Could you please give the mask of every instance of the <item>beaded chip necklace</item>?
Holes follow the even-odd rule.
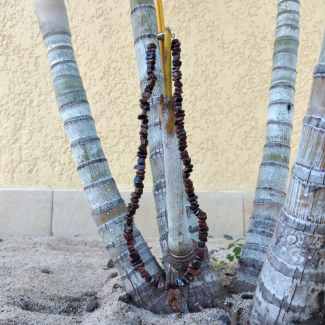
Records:
[[[124,226],[124,236],[127,241],[130,259],[132,265],[134,270],[139,272],[142,278],[151,285],[162,290],[176,289],[184,287],[194,280],[194,277],[199,275],[199,270],[207,250],[205,243],[207,241],[209,229],[206,222],[207,217],[205,212],[200,209],[194,190],[193,183],[189,177],[193,170],[193,166],[187,151],[187,136],[184,127],[184,122],[185,112],[182,108],[182,74],[180,70],[182,63],[180,60],[181,44],[178,39],[174,39],[171,44],[173,60],[172,79],[174,81],[175,91],[172,98],[175,120],[176,131],[179,142],[180,159],[182,160],[184,167],[182,177],[187,195],[187,199],[190,203],[190,208],[197,218],[199,227],[199,235],[197,245],[195,249],[195,258],[190,262],[184,277],[171,283],[162,281],[154,275],[150,275],[146,269],[139,253],[135,248],[136,241],[133,232],[133,222],[136,211],[139,207],[139,201],[143,193],[145,173],[148,141],[148,118],[147,113],[150,109],[149,99],[150,99],[157,80],[155,74],[156,50],[157,46],[153,43],[147,45],[146,57],[148,82],[140,100],[140,106],[143,112],[137,118],[141,120],[140,133],[140,145],[137,152],[138,160],[138,164],[133,168],[137,171],[134,179],[135,191],[132,192],[127,214],[126,224]]]

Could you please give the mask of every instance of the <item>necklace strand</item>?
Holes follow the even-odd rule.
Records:
[[[145,177],[145,160],[148,154],[147,150],[148,142],[147,138],[148,126],[148,118],[147,113],[150,109],[149,99],[151,98],[152,92],[157,80],[155,74],[156,50],[157,46],[153,43],[147,45],[146,57],[147,69],[147,79],[148,83],[144,91],[140,100],[140,106],[142,109],[142,114],[137,117],[142,123],[140,127],[140,145],[137,153],[138,159],[138,163],[134,168],[136,171],[136,176],[134,180],[135,190],[131,195],[131,201],[128,205],[128,209],[126,223],[124,226],[124,236],[127,241],[130,259],[132,265],[134,270],[139,272],[142,278],[151,285],[157,288],[164,290],[175,289],[184,287],[194,280],[194,277],[199,275],[199,269],[204,259],[205,253],[207,249],[205,245],[207,241],[209,229],[206,222],[207,217],[205,212],[200,209],[194,190],[193,183],[189,177],[193,170],[193,166],[187,151],[187,136],[184,127],[184,122],[185,112],[182,108],[182,74],[180,70],[182,63],[180,60],[181,44],[178,39],[174,39],[171,45],[172,49],[173,63],[172,75],[174,83],[175,89],[172,99],[174,111],[176,131],[179,144],[180,158],[184,166],[182,177],[184,182],[185,190],[192,211],[198,219],[199,231],[199,239],[195,248],[195,258],[189,264],[189,266],[182,279],[178,279],[172,283],[159,280],[156,276],[150,274],[145,268],[144,263],[139,253],[135,248],[136,241],[133,234],[133,222],[136,211],[139,207],[139,202],[144,188],[143,181]]]

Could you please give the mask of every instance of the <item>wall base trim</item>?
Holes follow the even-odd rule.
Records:
[[[0,189],[0,237],[58,236],[69,237],[100,237],[91,215],[87,200],[83,191],[16,189]],[[245,237],[252,211],[254,193],[236,192],[226,192],[196,191],[202,208],[207,212],[210,231],[209,235],[213,237],[231,236],[235,239]],[[159,237],[158,228],[156,221],[156,211],[152,192],[146,190],[141,199],[141,204],[135,219],[135,223],[145,238]],[[123,199],[128,202],[131,191],[125,190],[120,192]]]

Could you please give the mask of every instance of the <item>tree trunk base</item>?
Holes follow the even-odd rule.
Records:
[[[199,276],[195,277],[194,281],[185,287],[175,290],[178,298],[181,313],[192,312],[198,312],[197,304],[199,304],[204,308],[215,308],[214,300],[218,299],[222,301],[231,296],[226,290],[216,276],[215,272],[208,258],[208,252],[207,256],[200,269],[201,272]],[[163,313],[168,314],[174,313],[168,302],[168,293],[153,287],[146,282],[140,276],[138,272],[134,272],[131,268],[124,269],[125,262],[122,263],[118,261],[125,258],[122,252],[114,263],[125,285],[126,292],[130,295],[132,303],[139,308],[143,308],[157,314]],[[184,276],[180,273],[169,264],[165,268],[167,276],[162,272],[154,275],[167,282],[172,282]],[[151,256],[145,262],[148,272],[152,269],[158,270],[156,259]],[[146,251],[148,248],[145,243],[140,256],[150,256]]]

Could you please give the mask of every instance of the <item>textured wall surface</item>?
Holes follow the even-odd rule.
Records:
[[[186,120],[190,143],[188,149],[195,162],[195,172],[192,177],[197,189],[213,191],[253,191],[256,185],[264,141],[274,37],[276,6],[276,0],[208,0],[204,1],[184,0],[164,0],[165,22],[182,42],[184,101],[187,112]],[[47,188],[78,189],[82,188],[54,96],[48,60],[34,12],[32,0],[1,0],[0,5],[0,123],[0,188]],[[100,138],[113,175],[120,189],[131,188],[138,141],[138,99],[140,95],[128,0],[100,0],[88,1],[66,0],[77,60]],[[306,111],[312,79],[312,71],[318,57],[325,25],[325,2],[302,0],[300,41],[291,162],[294,162],[298,147],[303,115]],[[147,190],[153,185],[148,176],[146,180]]]

